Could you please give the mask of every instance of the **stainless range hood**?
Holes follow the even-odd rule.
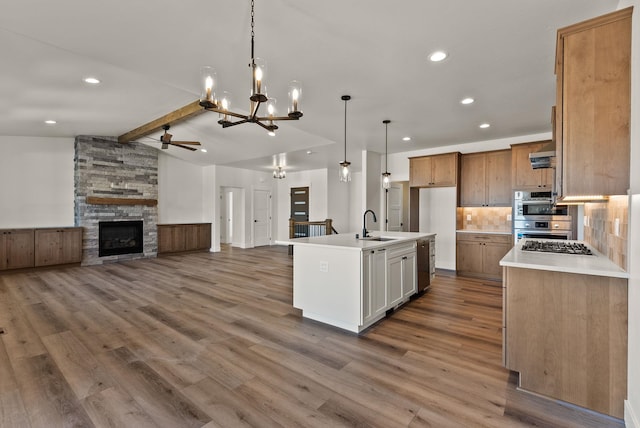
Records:
[[[531,165],[533,169],[550,168],[554,166],[553,163],[555,159],[556,153],[556,145],[553,141],[541,147],[541,149],[536,152],[529,154],[529,158]]]

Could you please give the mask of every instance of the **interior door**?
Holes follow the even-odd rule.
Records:
[[[253,192],[253,211],[254,225],[253,223],[254,246],[263,246],[271,244],[271,203],[271,192],[267,190],[263,190],[255,189]]]
[[[387,230],[392,231],[403,231],[403,226],[402,220],[403,218],[403,202],[402,198],[403,194],[403,189],[401,184],[397,183],[391,183],[391,187],[388,189],[387,198],[388,196],[387,215],[388,222],[387,226]]]

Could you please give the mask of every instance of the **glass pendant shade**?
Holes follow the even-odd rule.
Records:
[[[351,180],[350,162],[346,161],[340,162],[339,175],[340,182],[350,182]]]
[[[253,82],[252,88],[251,99],[253,101],[259,101],[264,102],[267,100],[266,95],[266,87],[265,83],[266,71],[266,61],[261,58],[255,58],[254,61],[253,74],[252,78]]]
[[[389,172],[386,172],[382,173],[382,186],[385,190],[386,189],[390,188],[391,181],[390,178],[391,174]]]
[[[288,115],[291,117],[301,117],[302,115],[301,101],[302,93],[302,84],[298,81],[294,80],[289,83],[288,92],[289,103],[288,108]]]
[[[217,80],[217,76],[215,71],[211,66],[206,66],[201,68],[201,84],[202,90],[200,98],[200,102],[214,107],[217,105],[216,92],[216,88],[218,84]]]

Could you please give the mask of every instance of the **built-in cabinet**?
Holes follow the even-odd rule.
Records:
[[[168,253],[209,249],[211,246],[211,223],[196,223],[192,224],[170,224],[158,225],[158,253]]]
[[[460,206],[469,207],[511,206],[511,196],[512,192],[511,179],[511,169],[512,165],[510,149],[486,152],[463,154],[460,158]]]
[[[391,245],[387,247],[362,251],[362,301],[361,320],[363,327],[370,324],[384,315],[386,311],[409,299],[417,290],[416,242]]]
[[[505,276],[503,282],[503,352],[504,364],[508,369],[519,372],[519,386],[525,390],[571,403],[619,418],[624,417],[624,402],[627,395],[627,325],[628,279],[510,267],[505,267]]]
[[[361,325],[367,325],[384,315],[387,309],[386,266],[386,250],[375,250],[365,250],[362,254],[362,300]]]
[[[82,259],[82,247],[83,229],[79,227],[67,227],[69,228],[13,229],[6,229],[0,230],[0,270],[4,270],[66,264],[79,263]]]
[[[82,258],[82,239],[83,229],[79,227],[74,228],[57,228],[35,229],[35,249],[34,253],[35,261],[35,266],[45,266],[62,264],[77,263],[81,262]]]
[[[631,41],[631,22],[632,8],[627,8],[558,30],[556,53],[556,70],[557,84],[556,117],[557,169],[558,173],[557,190],[559,196],[594,195],[615,195],[626,194],[629,187],[630,164],[630,81]]]
[[[16,269],[30,267],[34,266],[34,229],[4,229],[0,231],[0,270]]]
[[[410,187],[449,187],[457,185],[458,177],[458,166],[459,152],[450,153],[428,156],[409,158],[410,162]]]
[[[458,232],[456,235],[456,270],[458,275],[500,280],[502,276],[502,269],[499,265],[500,260],[506,255],[513,246],[513,243],[511,234],[478,233],[469,232]]]
[[[546,168],[532,169],[529,154],[539,151],[545,145],[551,143],[550,140],[535,142],[511,145],[512,173],[512,188],[518,190],[530,190],[553,191],[554,170],[551,168]]]

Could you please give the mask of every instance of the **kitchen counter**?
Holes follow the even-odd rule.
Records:
[[[391,238],[383,241],[370,240],[370,238],[362,239],[355,239],[356,232],[318,236],[305,238],[298,238],[287,240],[277,241],[276,244],[302,246],[335,247],[360,251],[370,249],[374,249],[384,247],[393,244],[413,241],[423,238],[434,237],[436,233],[404,232],[391,232],[369,231],[370,235],[374,237]]]
[[[510,250],[500,262],[500,266],[533,269],[548,271],[571,273],[629,279],[629,274],[611,261],[604,255],[589,245],[581,241],[566,241],[569,242],[579,242],[585,244],[593,253],[593,255],[582,255],[550,253],[524,251],[520,249],[527,239],[523,239]]]

